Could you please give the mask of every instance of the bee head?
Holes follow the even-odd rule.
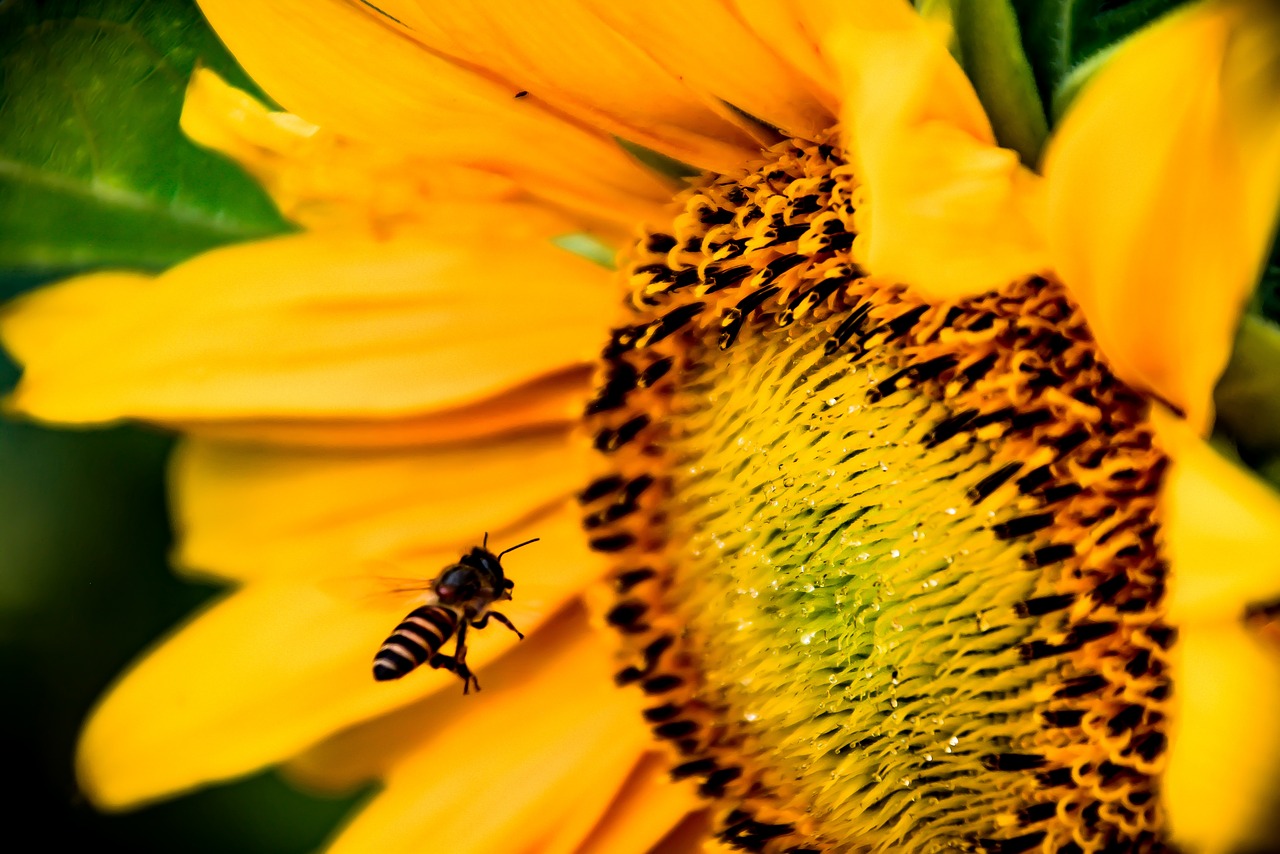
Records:
[[[476,597],[481,591],[481,580],[474,568],[463,565],[456,565],[445,570],[441,575],[435,585],[435,592],[438,599],[442,604],[463,604]]]

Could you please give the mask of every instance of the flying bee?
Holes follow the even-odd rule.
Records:
[[[481,686],[466,664],[466,638],[468,627],[483,629],[492,618],[516,633],[521,640],[525,637],[505,615],[490,609],[494,603],[510,599],[514,583],[505,577],[500,561],[505,554],[538,541],[534,538],[507,549],[496,555],[488,550],[486,532],[482,546],[473,548],[456,563],[446,566],[429,585],[434,601],[411,611],[383,643],[374,659],[373,674],[378,682],[399,679],[423,664],[453,672],[463,680],[465,695],[473,685],[478,692]],[[441,654],[438,650],[456,633],[456,652],[452,656]]]

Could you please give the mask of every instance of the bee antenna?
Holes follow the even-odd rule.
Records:
[[[541,538],[534,538],[518,544],[503,551],[496,556],[500,560],[502,556],[513,551],[533,543],[538,542]]]
[[[482,543],[482,549],[487,550],[487,541],[489,534],[488,532],[485,532]]]

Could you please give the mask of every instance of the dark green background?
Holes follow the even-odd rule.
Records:
[[[72,771],[76,734],[93,703],[125,665],[214,592],[176,579],[165,566],[171,535],[165,507],[164,470],[172,439],[140,428],[61,432],[0,418],[0,674],[5,686],[0,718],[7,787],[7,838],[38,840],[38,850],[121,850],[133,852],[306,852],[319,847],[354,801],[311,798],[290,788],[272,773],[126,814],[99,815],[78,792]],[[99,0],[95,2],[0,2],[0,299],[68,274],[111,266],[158,270],[213,246],[278,233],[288,228],[257,185],[232,164],[189,143],[177,128],[183,89],[197,61],[244,87],[253,87],[208,29],[193,3],[174,0]],[[0,390],[10,389],[18,370],[0,356]]]
[[[134,852],[242,852],[246,854],[312,851],[320,845],[352,802],[307,797],[270,774],[126,814],[100,815],[79,795],[72,772],[73,748],[82,719],[113,677],[135,656],[214,591],[177,580],[165,566],[171,536],[166,517],[163,472],[171,441],[160,434],[126,428],[87,432],[61,432],[9,421],[0,422],[0,670],[5,686],[0,718],[7,785],[7,838],[40,840],[38,850],[120,850]]]

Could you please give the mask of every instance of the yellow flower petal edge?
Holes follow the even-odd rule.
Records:
[[[289,759],[283,769],[289,778],[306,787],[326,793],[349,791],[371,780],[384,777],[400,762],[434,735],[439,726],[465,714],[473,695],[462,695],[460,691],[434,694],[381,715],[368,718],[336,731]],[[575,602],[549,620],[537,630],[537,643],[522,642],[483,671],[486,682],[480,696],[507,685],[524,684],[539,678],[542,664],[557,660],[576,645],[582,644],[586,628],[582,606]]]
[[[1252,632],[1244,621],[1246,606],[1280,599],[1280,497],[1267,485],[1228,460],[1195,434],[1188,422],[1159,406],[1152,413],[1159,439],[1172,460],[1162,494],[1163,531],[1172,568],[1166,618],[1178,631],[1173,657],[1173,706],[1167,766],[1162,782],[1162,794],[1174,841],[1199,854],[1236,851],[1248,843],[1261,844],[1259,823],[1280,791],[1280,730],[1280,650]]]
[[[377,683],[370,676],[371,659],[379,641],[419,602],[410,594],[391,595],[372,577],[362,596],[353,595],[347,586],[335,592],[323,583],[296,581],[250,583],[201,613],[136,664],[107,695],[90,719],[80,741],[78,770],[81,786],[98,806],[119,809],[250,772],[285,760],[350,726],[405,706],[431,694],[460,687],[455,675],[427,668],[400,683]],[[541,548],[524,550],[516,597],[502,609],[530,638],[604,571],[598,557],[588,552],[572,506],[493,535],[503,542],[542,537]],[[468,661],[484,679],[486,666],[519,644],[513,633],[477,632]],[[447,560],[456,560],[457,551],[419,555],[419,580],[431,578]]]
[[[945,300],[988,291],[1017,278],[1048,269],[1048,256],[1040,226],[1041,190],[1039,178],[1021,165],[1015,152],[999,147],[973,87],[946,48],[946,33],[939,33],[899,0],[858,0],[833,13],[822,42],[836,65],[844,92],[843,133],[866,194],[854,256],[869,272],[909,282],[921,292]]]
[[[608,135],[565,120],[531,97],[515,98],[516,90],[432,53],[354,4],[337,0],[264,0],[249,9],[236,0],[204,0],[199,4],[212,26],[256,82],[286,109],[338,136],[424,157],[438,163],[457,163],[506,175],[539,196],[606,217],[624,217],[647,211],[670,194],[669,186],[629,158]]]
[[[553,839],[558,829],[571,822],[572,811],[591,797],[593,787],[615,792],[622,786],[651,739],[637,715],[633,699],[615,690],[609,677],[612,658],[579,618],[571,631],[537,649],[520,649],[521,673],[493,668],[488,686],[452,715],[434,717],[420,740],[394,759],[383,777],[384,789],[354,818],[333,844],[329,852],[405,851],[491,852],[510,850],[517,838],[533,849]]]
[[[342,792],[373,779],[393,776],[409,790],[402,795],[412,799],[416,784],[402,781],[413,773],[397,767],[433,758],[438,769],[441,752],[454,753],[472,749],[466,768],[485,763],[488,793],[505,790],[514,752],[505,739],[494,744],[487,715],[505,716],[503,733],[550,708],[563,708],[567,716],[596,715],[601,704],[590,699],[604,684],[583,684],[608,657],[590,638],[581,608],[573,607],[539,630],[534,642],[523,644],[485,670],[485,690],[478,698],[494,698],[506,711],[473,713],[477,706],[473,699],[447,692],[345,730],[299,755],[285,766],[286,774],[300,785],[325,792]],[[529,851],[591,854],[644,854],[699,804],[690,784],[674,784],[667,779],[665,760],[637,749],[633,755],[621,754],[622,763],[581,772],[604,772],[569,808],[550,834]],[[431,822],[438,810],[449,808],[433,800],[418,823]],[[366,833],[385,832],[385,823],[375,821]],[[610,707],[626,697],[613,693],[605,699]],[[468,795],[482,799],[487,795],[470,791],[470,782],[462,783]],[[565,682],[576,702],[564,703]],[[452,794],[443,798],[451,803],[459,799]],[[502,699],[511,690],[510,704]],[[393,851],[398,842],[387,840]]]
[[[505,176],[462,165],[424,163],[409,153],[338,137],[290,113],[272,111],[249,94],[231,86],[209,69],[197,69],[189,82],[181,116],[181,129],[194,141],[234,159],[263,185],[286,217],[314,231],[328,228],[387,229],[430,224],[431,205],[442,197],[458,203],[464,200],[512,200],[522,195],[518,184]]]
[[[618,3],[611,0],[587,0],[587,5],[617,31],[708,98],[730,104],[792,136],[814,136],[835,124],[835,113],[822,100],[817,87],[780,59],[766,39],[751,31],[723,2],[689,4],[680,0],[653,0],[643,3]]]
[[[1212,425],[1212,388],[1227,362],[1241,313],[1257,281],[1280,203],[1280,5],[1248,0],[1211,0],[1186,6],[1126,42],[1081,94],[1052,139],[1046,156],[1047,230],[1056,269],[1080,303],[1099,342],[1122,378],[1171,402],[1203,433]]]
[[[455,443],[416,448],[339,451],[295,449],[197,441],[186,441],[173,461],[171,485],[175,522],[182,536],[175,560],[179,565],[230,580],[249,581],[288,577],[317,578],[345,565],[353,572],[365,571],[373,563],[416,552],[460,552],[473,544],[477,531],[501,530],[568,499],[588,476],[587,462],[564,428],[507,437],[497,442]],[[373,572],[400,576],[385,566]]]
[[[825,5],[821,2],[779,2],[775,0],[728,0],[728,5],[773,51],[807,80],[818,99],[833,115],[837,113],[840,101],[839,90],[820,47],[818,37],[822,28],[816,16],[823,14]]]
[[[1280,651],[1249,631],[1239,620],[1180,626],[1173,661],[1173,707],[1167,768],[1162,779],[1162,794],[1173,840],[1185,850],[1202,854],[1274,850],[1275,838],[1268,835],[1266,825],[1274,822],[1280,784],[1280,681]]]
[[[385,27],[422,44],[423,48],[502,83],[510,92],[525,91],[523,99],[544,102],[561,115],[704,169],[724,170],[750,154],[756,144],[737,117],[724,104],[700,97],[680,75],[669,72],[624,34],[616,31],[581,0],[543,0],[535,5],[513,0],[458,0],[448,3],[389,0],[374,10],[365,5],[366,13],[378,17]],[[721,36],[745,35],[739,31]]]
[[[589,370],[584,366],[563,371],[478,402],[423,415],[403,418],[263,419],[176,421],[171,426],[197,437],[224,441],[285,445],[302,448],[387,448],[495,438],[515,432],[577,422],[590,395]]]
[[[448,209],[458,219],[430,233],[383,241],[365,236],[310,233],[209,251],[155,278],[112,277],[112,300],[104,298],[102,276],[83,277],[32,293],[10,305],[0,317],[0,334],[25,371],[12,403],[34,417],[73,423],[95,423],[127,418],[167,421],[277,417],[401,417],[463,406],[591,360],[616,305],[605,270],[551,245],[537,233],[536,218],[511,224],[535,233],[503,237],[501,222],[511,211],[500,206]]]
[[[1280,598],[1280,498],[1271,487],[1223,457],[1191,430],[1188,423],[1159,407],[1152,413],[1159,439],[1172,460],[1161,496],[1164,537],[1174,570],[1167,606],[1167,618],[1176,625],[1241,619],[1247,606]]]
[[[578,849],[579,854],[643,854],[654,850],[663,837],[688,814],[702,806],[689,782],[675,783],[668,778],[666,759],[656,754],[649,754],[642,760],[615,799],[612,806]]]

